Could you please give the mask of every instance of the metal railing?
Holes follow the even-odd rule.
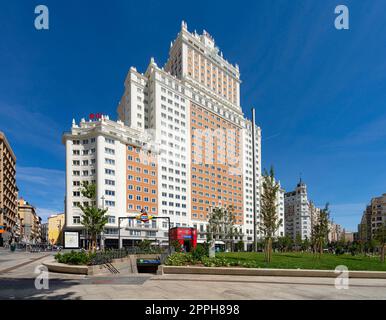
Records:
[[[128,247],[120,249],[108,249],[104,251],[99,251],[93,254],[90,261],[90,265],[99,265],[103,264],[110,263],[115,259],[119,259],[127,257],[128,255],[137,254],[159,254],[162,262],[166,259],[169,254],[169,252],[163,248],[159,247],[153,247],[149,249],[145,249],[138,247]]]

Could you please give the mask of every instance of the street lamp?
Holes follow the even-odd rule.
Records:
[[[102,232],[101,230],[100,241],[100,249],[103,250],[104,250],[104,226]],[[104,211],[105,207],[105,197],[103,194],[101,198],[102,202],[102,208]]]
[[[61,231],[61,220],[59,220],[58,223],[57,228],[58,226],[58,234],[57,243],[56,242],[57,246],[60,239],[60,245],[62,245],[60,237]]]

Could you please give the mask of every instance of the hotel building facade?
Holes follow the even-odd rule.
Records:
[[[16,173],[16,157],[4,133],[0,131],[0,225],[2,228],[0,235],[0,246],[2,246],[4,241],[7,241],[16,231],[18,219]]]
[[[255,146],[252,145],[252,122],[244,117],[240,103],[240,76],[239,67],[228,62],[216,46],[213,38],[205,31],[201,35],[189,32],[184,21],[176,39],[170,44],[169,57],[164,67],[159,67],[152,57],[145,73],[141,73],[131,66],[124,83],[124,91],[117,109],[118,121],[112,121],[106,116],[87,121],[83,119],[78,126],[74,121],[70,132],[64,134],[63,142],[66,146],[66,229],[80,228],[81,213],[76,205],[87,200],[80,195],[79,188],[82,181],[96,182],[98,206],[108,207],[109,223],[103,236],[106,243],[116,246],[118,230],[118,218],[138,214],[143,207],[149,214],[170,218],[171,227],[196,227],[198,231],[198,242],[204,242],[207,238],[205,232],[208,215],[213,207],[232,205],[236,218],[236,226],[244,235],[236,240],[243,240],[247,247],[253,243],[253,148],[255,148],[256,180],[255,196],[256,206],[256,222],[259,223],[260,211],[261,147],[261,129],[255,125]],[[146,237],[167,242],[168,228],[166,221],[154,220],[147,224],[122,219],[121,239],[123,245],[128,245]]]

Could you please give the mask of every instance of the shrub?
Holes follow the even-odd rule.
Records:
[[[141,241],[138,246],[142,252],[143,252],[147,253],[151,251],[151,241],[146,239],[145,239]]]
[[[235,247],[235,251],[240,252],[244,251],[244,242],[241,240],[240,240],[236,243]]]
[[[198,244],[196,248],[192,250],[191,255],[192,255],[192,259],[197,261],[201,261],[203,257],[207,257],[209,254],[208,249],[203,246],[204,245]]]
[[[335,250],[335,254],[337,255],[341,255],[344,254],[344,250],[343,247],[338,245]]]
[[[176,253],[175,253],[169,256],[168,257],[165,262],[166,265],[177,266],[182,266],[187,264],[191,260],[191,256],[190,254],[178,253],[180,252]]]
[[[60,263],[68,264],[73,265],[86,265],[90,264],[90,262],[94,254],[80,251],[79,252],[75,251],[72,250],[71,252],[63,253],[64,254],[58,253],[55,256],[55,260]]]
[[[182,252],[181,244],[178,242],[180,241],[174,240],[171,243],[171,245],[175,250],[177,253]]]
[[[220,257],[211,258],[203,257],[201,261],[205,267],[228,267],[235,264],[233,261],[231,264],[231,262],[224,258]]]

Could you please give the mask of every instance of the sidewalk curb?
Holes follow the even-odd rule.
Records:
[[[333,270],[323,270],[301,269],[279,269],[257,268],[244,268],[208,267],[186,266],[170,266],[160,265],[158,268],[157,275],[170,274],[188,274],[223,275],[252,276],[272,276],[295,277],[320,277],[335,278],[341,274],[341,272],[336,272]],[[386,272],[378,271],[350,271],[349,269],[348,274],[349,278],[379,279],[386,279]]]

